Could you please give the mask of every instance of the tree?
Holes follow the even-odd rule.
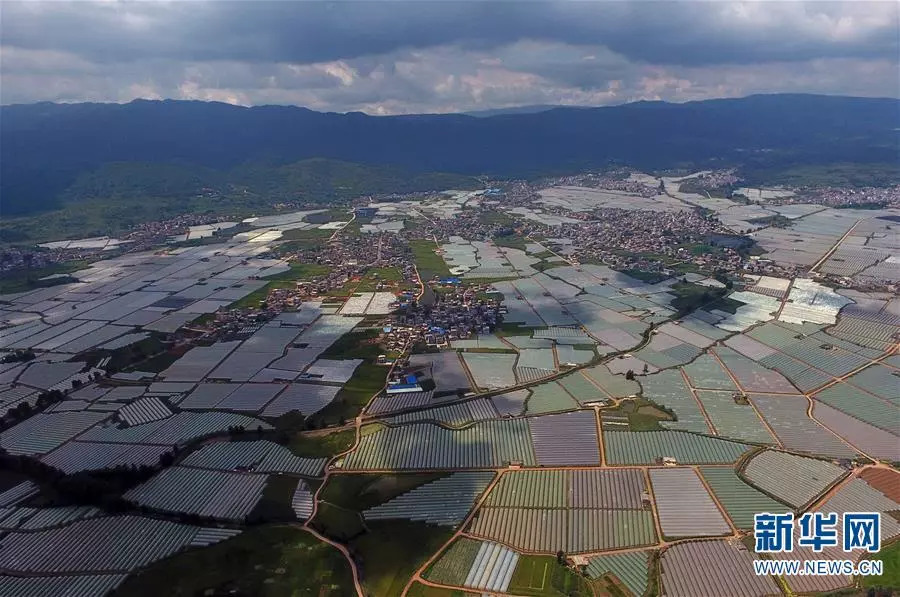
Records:
[[[626,373],[625,375],[625,379],[630,381],[634,380],[635,375],[633,371],[634,370],[629,369]]]
[[[648,366],[646,363],[643,366],[643,370],[641,371],[645,374],[649,373],[648,372]]]
[[[559,550],[556,555],[558,564],[562,565],[566,565],[566,555],[564,551],[560,550]]]

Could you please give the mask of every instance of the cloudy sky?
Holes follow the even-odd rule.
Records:
[[[535,104],[607,105],[645,99],[679,101],[778,92],[796,92],[895,97],[900,95],[898,2],[836,2],[471,2],[467,1],[363,2],[13,2],[0,2],[0,102],[75,101],[127,102],[138,97],[213,100],[245,105],[296,104],[318,110],[361,111],[376,114],[465,111]]]

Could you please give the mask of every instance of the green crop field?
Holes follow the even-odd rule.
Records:
[[[333,432],[326,435],[297,434],[292,437],[287,447],[296,455],[310,458],[332,456],[348,449],[352,446],[355,438],[355,432],[351,429]]]
[[[413,584],[408,594],[411,597],[476,597],[476,594],[460,590],[449,589],[437,587],[432,587],[418,582]]]
[[[434,251],[438,248],[432,240],[411,240],[409,242],[420,277],[424,280],[428,280],[435,275],[442,276],[450,276],[450,271],[442,257]]]
[[[560,565],[555,557],[547,556],[521,555],[507,590],[509,593],[531,597],[561,597],[565,596],[580,597],[593,595],[586,580],[564,566]]]
[[[312,249],[318,248],[324,246],[325,242],[334,234],[334,230],[324,230],[317,228],[312,228],[308,229],[294,229],[285,231],[282,238],[289,241],[279,247],[279,251],[284,252]]]
[[[897,541],[884,548],[870,559],[883,561],[884,566],[882,575],[876,576],[865,576],[861,577],[861,586],[865,589],[888,589],[894,591],[900,590],[900,541]]]
[[[453,531],[449,528],[408,521],[376,521],[368,523],[370,531],[349,542],[351,549],[361,557],[363,571],[362,580],[367,590],[367,594],[380,597],[395,597],[400,595],[407,582],[418,568],[449,539]]]
[[[263,597],[278,597],[288,595],[315,595],[319,597],[339,597],[355,595],[349,565],[337,549],[319,541],[309,533],[298,528],[278,525],[253,528],[236,537],[207,548],[190,550],[161,561],[130,577],[115,592],[116,597],[193,597],[197,595],[251,595]]]
[[[253,523],[268,522],[292,522],[296,520],[296,515],[291,504],[294,492],[297,487],[298,481],[295,477],[278,475],[271,475],[268,479],[261,498],[248,517],[249,521]]]
[[[0,275],[0,294],[6,294],[23,292],[34,289],[72,282],[77,280],[76,272],[87,267],[89,263],[82,261],[73,261],[69,262],[54,264],[43,267],[37,268],[11,270]],[[58,274],[62,274],[66,276],[53,278],[49,280],[41,280],[41,278]]]
[[[345,423],[356,417],[375,394],[383,388],[386,382],[387,368],[367,362],[359,365],[350,379],[340,390],[332,401],[324,408],[310,417],[311,420],[316,427],[321,427]]]
[[[312,521],[312,526],[321,533],[337,541],[344,543],[365,532],[362,520],[358,512],[323,502],[319,506],[315,517]]]

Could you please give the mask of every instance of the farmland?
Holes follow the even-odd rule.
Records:
[[[420,241],[410,241],[409,246],[412,251],[416,265],[423,279],[429,279],[434,276],[445,276],[450,274],[449,269],[442,258],[436,254],[436,246],[433,241],[422,240]]]
[[[325,434],[295,434],[288,445],[289,450],[299,456],[312,458],[333,456],[350,448],[354,440],[354,433],[350,430],[336,431]]]
[[[568,569],[560,565],[554,557],[542,556],[525,556],[520,561],[510,582],[509,590],[517,594],[539,597],[564,595],[585,596],[592,594],[583,578],[574,574]]]
[[[895,542],[889,546],[883,548],[877,558],[872,558],[884,561],[884,571],[881,576],[865,577],[861,578],[861,584],[863,588],[880,588],[895,587],[900,585],[900,565],[897,564],[900,559],[900,543]]]
[[[236,538],[206,549],[190,551],[162,561],[129,579],[115,593],[124,597],[157,596],[161,594],[191,596],[212,589],[220,592],[237,591],[247,594],[276,596],[299,590],[332,596],[353,595],[349,567],[336,550],[319,542],[305,531],[285,526],[270,526],[248,531]]]
[[[673,269],[585,258],[576,230],[597,223],[517,205],[492,217],[479,207],[481,194],[463,191],[419,200],[373,203],[374,215],[343,231],[336,214],[297,212],[250,218],[228,238],[147,252],[125,252],[80,268],[77,281],[37,288],[4,299],[0,332],[1,447],[13,473],[0,479],[0,564],[18,574],[14,590],[68,591],[78,581],[125,595],[223,593],[278,595],[294,591],[354,595],[353,568],[365,593],[375,595],[459,595],[493,592],[532,596],[660,594],[697,595],[713,585],[723,594],[778,592],[777,581],[744,571],[755,555],[746,550],[755,513],[863,506],[886,513],[897,509],[887,469],[873,461],[897,462],[897,301],[888,294],[831,288],[817,276],[724,275],[685,261],[730,254],[699,239],[665,260]],[[557,188],[535,201],[558,210],[621,199],[608,191]],[[441,223],[469,217],[484,226],[515,224],[533,232],[500,242]],[[634,199],[646,212],[691,219],[678,192]],[[759,206],[706,199],[734,220],[752,224]],[[787,583],[796,593],[841,589],[852,579],[804,580]],[[686,571],[694,561],[720,562],[722,570],[701,587]],[[805,222],[801,222],[846,234],[846,216]],[[415,299],[422,283],[435,301],[420,310]],[[764,228],[759,236],[773,248],[782,229]],[[70,550],[76,540],[103,543],[103,549]],[[900,526],[887,522],[885,543],[900,535]],[[819,267],[836,271],[845,266],[827,257]]]
[[[366,569],[366,587],[374,594],[391,597],[401,595],[408,580],[430,555],[436,551],[452,534],[451,530],[422,523],[410,522],[375,522],[368,525],[370,531],[351,542],[351,546],[359,553]]]
[[[70,262],[65,264],[57,264],[33,269],[29,268],[4,275],[0,280],[0,294],[11,294],[71,282],[76,272],[82,269],[88,265],[75,262]],[[50,277],[49,281],[42,279]]]

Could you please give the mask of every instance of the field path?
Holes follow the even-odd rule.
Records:
[[[463,533],[463,529],[468,525],[490,493],[504,473],[504,470],[497,470],[498,473],[484,491],[479,499],[472,507],[468,515],[449,539],[424,562],[408,581],[401,594],[401,597],[406,597],[413,584],[417,581],[429,584],[421,575],[447,548],[451,544]]]
[[[354,581],[354,587],[358,597],[365,597],[365,593],[361,584],[358,568],[354,559],[346,546],[330,539],[321,534],[310,526],[318,511],[319,499],[320,494],[334,470],[332,466],[335,461],[358,448],[361,437],[361,429],[363,422],[363,413],[373,400],[379,396],[387,385],[387,382],[399,359],[396,359],[389,369],[385,377],[385,385],[376,391],[354,419],[353,427],[355,432],[354,443],[347,449],[331,457],[326,465],[326,470],[322,481],[313,497],[313,510],[308,519],[299,526],[320,540],[338,549],[349,563]],[[408,346],[404,348],[403,353],[407,350]]]
[[[839,240],[810,268],[809,272],[812,273],[816,271],[840,246],[843,242],[853,231],[859,224],[863,220],[857,220]]]

